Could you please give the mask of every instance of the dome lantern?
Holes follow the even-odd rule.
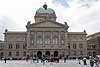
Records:
[[[46,11],[47,9],[47,5],[45,4],[44,3],[43,7]]]

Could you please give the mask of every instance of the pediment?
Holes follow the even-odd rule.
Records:
[[[56,28],[60,27],[58,28],[64,28],[65,26],[65,25],[57,22],[47,21],[43,21],[45,22],[35,23],[30,25],[30,27],[58,27]]]

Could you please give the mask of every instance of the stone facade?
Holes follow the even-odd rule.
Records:
[[[60,57],[63,58],[64,56],[73,57],[80,57],[87,56],[87,46],[86,35],[87,35],[85,31],[81,32],[68,32],[68,29],[69,27],[65,21],[65,24],[62,24],[58,22],[56,22],[56,15],[54,11],[55,10],[53,10],[49,8],[45,9],[44,7],[42,8],[37,10],[35,16],[34,15],[35,21],[35,23],[31,23],[29,20],[26,26],[27,31],[23,32],[16,32],[5,30],[4,34],[5,36],[5,41],[4,39],[5,44],[4,55],[5,56],[9,58],[23,58],[27,56],[27,55],[31,56],[35,55],[39,57],[44,56],[42,55],[47,55],[56,57]]]
[[[100,32],[96,32],[98,33],[95,33],[91,35],[90,34],[87,38],[87,55],[90,56],[100,55]]]

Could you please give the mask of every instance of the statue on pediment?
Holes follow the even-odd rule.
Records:
[[[64,21],[65,25],[65,30],[67,31],[69,27],[66,21],[65,23]]]

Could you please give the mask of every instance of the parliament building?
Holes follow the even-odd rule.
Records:
[[[69,32],[68,30],[69,26],[68,26],[67,22],[61,23],[62,22],[58,22],[56,21],[57,17],[56,14],[54,10],[50,8],[49,9],[45,3],[42,8],[37,9],[37,10],[34,17],[35,22],[33,23],[30,22],[32,21],[28,21],[26,25],[26,27],[27,31],[22,32],[16,31],[17,32],[13,31],[10,31],[6,29],[4,33],[4,37],[3,48],[0,48],[0,57],[15,58],[23,58],[27,56],[28,54],[30,57],[35,55],[40,58],[41,57],[44,55],[46,55],[50,57],[52,56],[56,57],[60,57],[63,58],[64,56],[68,56],[69,58],[74,57],[82,57],[87,56],[87,40],[86,36],[87,34],[85,30],[82,32]]]

